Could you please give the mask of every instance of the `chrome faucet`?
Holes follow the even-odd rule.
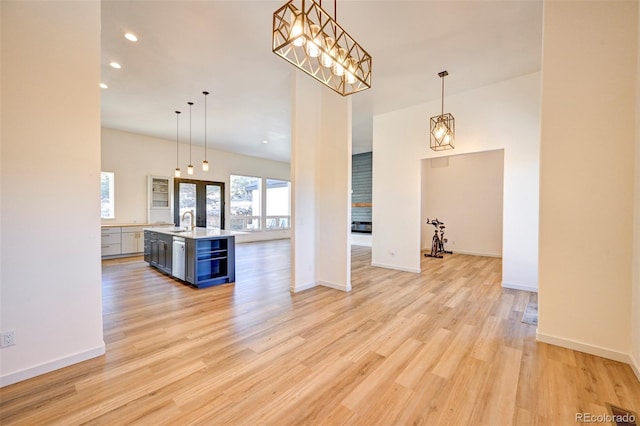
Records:
[[[181,218],[181,222],[185,221],[185,217],[188,213],[190,216],[190,228],[192,231],[195,227],[194,220],[194,214],[193,210],[189,210],[184,212]]]

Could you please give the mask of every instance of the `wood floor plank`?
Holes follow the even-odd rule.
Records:
[[[483,399],[484,406],[481,411],[482,415],[478,417],[478,424],[508,424],[513,421],[516,402],[517,389],[519,370],[521,363],[521,351],[505,346],[501,346],[498,351],[490,372],[491,380],[485,384],[484,388],[481,392]]]
[[[406,339],[399,348],[395,351],[376,369],[368,375],[366,379],[343,400],[342,404],[346,406],[352,410],[357,411],[363,405],[369,405],[372,401],[372,396],[377,392],[379,387],[394,381],[402,371],[405,364],[412,359],[423,343],[413,339]]]
[[[451,338],[451,333],[448,329],[441,328],[434,334],[432,339],[424,343],[414,358],[406,364],[405,368],[397,378],[396,382],[409,389],[414,389],[425,373],[431,371],[435,365],[440,359],[448,346]]]
[[[501,259],[453,254],[440,259],[422,257],[422,274],[371,267],[371,248],[352,247],[352,293],[319,286],[294,295],[290,291],[290,244],[289,240],[237,244],[236,283],[195,290],[149,267],[140,257],[103,261],[103,315],[106,355],[0,389],[0,424],[5,425],[208,425],[212,424],[335,425],[530,425],[575,424],[576,412],[606,413],[606,402],[640,412],[640,384],[628,365],[534,341],[536,328],[520,321],[527,302],[537,302],[537,294],[501,288]]]
[[[282,415],[280,423],[291,424],[334,424],[328,421],[336,412],[343,414],[349,413],[348,422],[354,422],[359,419],[356,413],[347,408],[344,412],[335,407],[345,407],[340,402],[364,381],[368,376],[384,362],[385,358],[374,352],[369,353],[356,361],[349,360],[351,366],[332,381],[330,385],[317,391],[314,395],[305,400],[293,411],[289,411],[286,416]]]
[[[435,424],[432,417],[438,410],[436,401],[438,396],[445,397],[450,393],[450,387],[447,380],[428,372],[422,376],[414,386],[413,391],[408,401],[404,404],[403,409],[396,418],[394,423],[400,425],[424,425]],[[427,419],[431,419],[430,423]]]
[[[447,391],[438,396],[433,405],[437,409],[432,411],[427,418],[427,424],[466,425],[485,424],[473,419],[486,412],[486,402],[487,394],[483,391],[491,380],[491,365],[471,357],[462,359],[458,367],[458,373],[445,383]],[[489,424],[501,425],[509,423],[501,423],[497,420]]]
[[[464,325],[461,331],[454,337],[439,361],[433,369],[433,373],[444,378],[450,378],[455,374],[459,364],[467,355],[470,351],[470,347],[474,341],[474,336],[477,332],[475,327],[468,325]]]
[[[485,322],[481,331],[472,350],[472,356],[477,359],[489,362],[493,359],[496,352],[499,348],[502,342],[501,335],[503,320],[493,316],[489,316]]]

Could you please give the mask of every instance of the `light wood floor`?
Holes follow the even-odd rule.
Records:
[[[320,287],[297,294],[289,294],[289,241],[237,245],[237,284],[193,290],[150,268],[139,258],[103,262],[104,332],[107,355],[1,389],[1,424],[109,424],[267,424],[280,425],[319,424],[390,425],[394,424],[459,425],[575,425],[575,413],[606,414],[606,402],[640,412],[640,385],[628,365],[536,342],[535,328],[519,322],[527,301],[535,300],[536,294],[501,289],[501,259],[456,255],[441,259],[423,258],[424,271],[421,275],[370,267],[370,248],[353,248],[353,292],[347,293]]]

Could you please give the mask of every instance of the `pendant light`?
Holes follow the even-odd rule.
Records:
[[[189,149],[190,159],[189,164],[187,169],[188,175],[193,175],[194,171],[194,170],[191,159],[192,149],[192,128],[191,124],[192,110],[193,102],[188,102],[189,108]]]
[[[207,103],[206,99],[208,94],[209,96],[209,92],[205,91],[202,92],[205,97],[204,106],[204,159],[202,163],[202,170],[205,171],[205,172],[209,170],[209,164],[207,160],[207,132],[206,128],[207,122]]]
[[[322,2],[313,0],[290,0],[277,10],[273,15],[272,51],[295,66],[343,96],[371,88],[372,58],[337,22],[336,0],[334,0],[334,14],[332,18],[322,7]]]
[[[445,150],[454,148],[455,128],[455,120],[451,113],[444,113],[444,77],[449,74],[446,70],[438,73],[442,81],[441,114],[430,118],[430,148],[435,151]]]
[[[176,167],[175,171],[174,176],[178,178],[181,176],[181,172],[179,166],[179,137],[178,139],[179,131],[179,117],[180,111],[175,111],[176,115]]]

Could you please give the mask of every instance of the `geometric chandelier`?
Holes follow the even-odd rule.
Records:
[[[441,114],[430,118],[430,148],[435,151],[445,150],[454,148],[455,130],[455,119],[450,113],[444,114],[444,77],[448,75],[447,70],[438,73],[442,80],[442,105]]]
[[[273,26],[272,51],[341,95],[346,96],[370,88],[371,84],[372,58],[354,39],[349,36],[321,6],[313,0],[290,0],[273,14]]]

